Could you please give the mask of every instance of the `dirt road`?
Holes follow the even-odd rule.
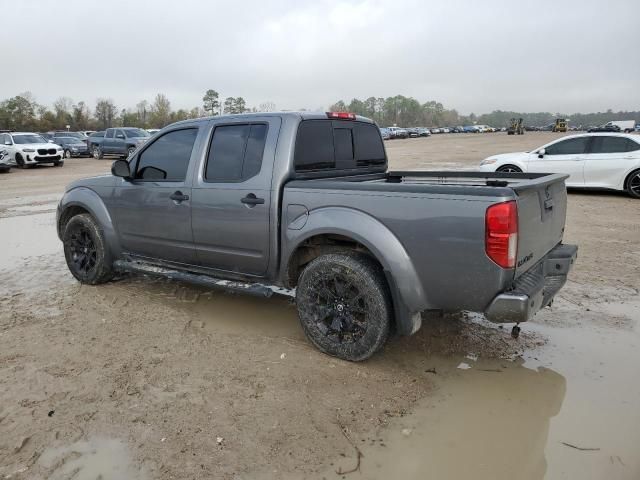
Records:
[[[63,167],[16,170],[0,178],[0,478],[36,479],[349,478],[472,478],[481,479],[600,478],[637,479],[640,475],[637,446],[640,442],[640,384],[636,368],[640,361],[640,202],[612,193],[570,193],[566,241],[580,244],[579,262],[555,303],[524,327],[519,341],[477,316],[425,319],[423,328],[415,337],[395,339],[371,361],[355,365],[323,356],[304,340],[293,306],[284,299],[263,300],[209,291],[178,283],[127,276],[100,287],[80,286],[67,272],[54,226],[55,205],[67,183],[76,178],[109,172],[110,160],[73,159]],[[489,154],[525,150],[544,144],[557,134],[535,133],[513,137],[497,134],[444,135],[386,143],[393,168],[447,169],[471,168]]]

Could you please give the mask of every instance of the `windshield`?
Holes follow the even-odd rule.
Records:
[[[129,128],[127,129],[123,129],[123,130],[128,138],[137,137],[148,137],[151,135],[146,131],[141,129],[133,128]]]
[[[17,135],[13,136],[13,140],[15,144],[31,144],[48,143],[42,136],[34,134],[27,134],[25,135]]]
[[[57,139],[58,138],[62,137],[63,138],[73,137],[81,139],[84,139],[85,137],[86,136],[82,133],[78,132],[65,132],[64,135],[56,134]]]
[[[75,137],[59,137],[55,140],[65,143],[83,143],[81,140]]]

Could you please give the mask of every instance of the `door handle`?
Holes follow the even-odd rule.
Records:
[[[256,195],[252,193],[251,193],[241,199],[241,202],[249,206],[254,206],[260,204],[264,204],[265,202],[264,198],[260,198],[256,197]]]
[[[177,191],[172,194],[171,194],[169,198],[174,201],[178,203],[182,202],[183,201],[189,200],[189,195],[182,194],[182,192],[178,191]]]

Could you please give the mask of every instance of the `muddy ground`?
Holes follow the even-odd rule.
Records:
[[[208,291],[183,284],[128,275],[100,287],[81,286],[68,274],[54,227],[55,206],[66,184],[73,179],[109,171],[110,160],[72,159],[62,168],[43,167],[0,174],[0,478],[65,479],[323,478],[632,479],[640,478],[640,386],[638,368],[640,361],[640,203],[621,194],[570,192],[566,240],[580,245],[579,261],[555,303],[526,325],[519,340],[476,315],[425,318],[421,332],[410,338],[392,339],[382,353],[365,363],[351,364],[322,355],[305,340],[292,305],[284,298],[265,300]],[[535,133],[513,137],[498,133],[449,135],[386,142],[393,168],[448,169],[470,168],[489,154],[526,150],[546,143],[557,134]]]

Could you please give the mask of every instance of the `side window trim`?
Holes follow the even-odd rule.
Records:
[[[166,132],[162,135],[154,139],[154,141],[148,144],[144,145],[143,149],[130,159],[130,165],[135,164],[133,170],[134,174],[131,183],[137,184],[138,183],[146,183],[151,182],[156,183],[160,182],[165,183],[185,183],[189,177],[189,167],[193,160],[190,158],[185,174],[185,178],[181,180],[161,179],[150,179],[136,178],[141,156],[152,146],[159,140],[167,135],[178,131],[187,130],[195,130],[197,131],[192,150],[191,156],[196,148],[198,140],[198,136],[200,133],[198,126],[193,125],[174,129]]]
[[[264,156],[266,149],[266,143],[270,127],[269,122],[265,121],[240,121],[238,122],[230,122],[218,123],[213,126],[208,141],[201,173],[202,182],[209,184],[241,184],[259,175],[264,162]],[[251,133],[251,127],[254,125],[266,125],[265,137],[265,142],[263,146],[261,165],[261,169],[256,174],[246,178],[219,180],[218,179],[214,180],[207,179],[207,169],[209,162],[211,149],[213,142],[216,130],[221,127],[232,126],[245,126],[249,127],[249,133],[245,142],[242,157],[243,166],[246,159],[246,154],[249,141],[249,137]],[[243,171],[241,167],[241,176]]]

